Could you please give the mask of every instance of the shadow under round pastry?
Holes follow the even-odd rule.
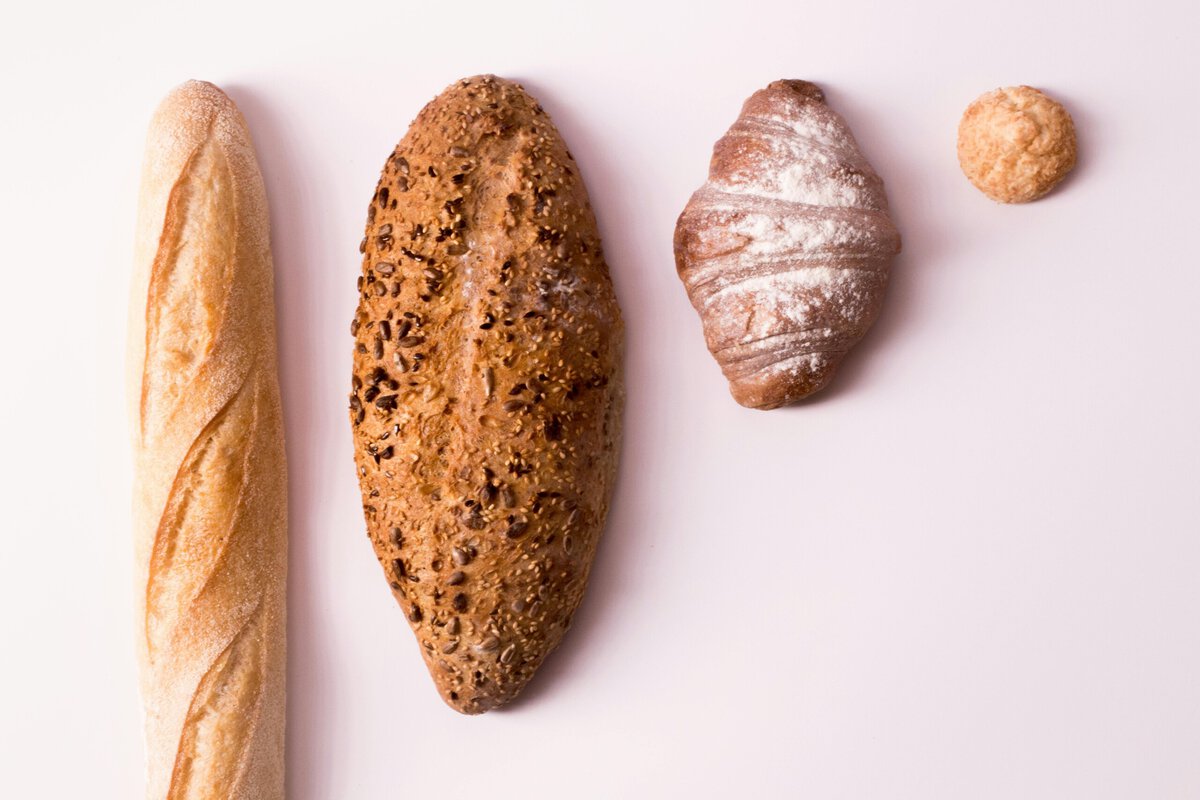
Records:
[[[1043,197],[1062,181],[1075,165],[1077,146],[1073,120],[1063,105],[1039,90],[1029,86],[1017,86],[992,90],[980,96],[965,109],[958,128],[957,149],[961,169],[970,182],[991,199],[1003,203],[1026,203]]]

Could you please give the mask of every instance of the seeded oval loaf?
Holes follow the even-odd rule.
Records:
[[[614,482],[623,398],[621,372],[623,326],[587,194],[572,157],[543,108],[518,85],[490,75],[456,82],[424,108],[387,161],[368,212],[358,310],[352,323],[355,346],[350,412],[367,529],[388,581],[418,639],[422,655],[445,702],[462,713],[482,713],[512,700],[561,640],[583,595]]]
[[[265,190],[246,123],[232,101],[213,84],[190,80],[170,93],[157,110],[148,135],[141,188],[130,324],[128,375],[135,459],[134,516],[138,612],[137,633],[147,757],[147,799],[279,800],[284,797],[287,475],[276,359],[273,281]]]

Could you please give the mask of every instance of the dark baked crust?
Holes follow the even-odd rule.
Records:
[[[623,393],[620,372],[623,328],[592,212],[574,161],[542,107],[518,85],[492,75],[459,80],[424,108],[387,161],[369,209],[358,310],[351,328],[356,340],[350,413],[367,525],[374,549],[444,700],[461,713],[480,713],[512,700],[560,641],[583,594],[615,477]]]

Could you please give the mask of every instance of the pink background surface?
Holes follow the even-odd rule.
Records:
[[[0,35],[0,80],[9,111],[1,136],[0,218],[8,222],[2,338],[9,383],[2,395],[7,531],[0,570],[0,794],[9,797],[138,797],[142,777],[133,644],[128,450],[123,392],[124,325],[140,150],[151,110],[173,84],[193,76],[223,84],[245,112],[257,143],[271,201],[291,490],[288,765],[290,798],[458,797],[1200,798],[1200,505],[1197,212],[1196,6],[1190,2],[1119,4],[1012,2],[972,11],[949,1],[811,3],[743,1],[717,10],[637,4],[340,5],[255,11],[249,3],[66,10],[26,4]],[[626,438],[618,490],[588,596],[566,643],[512,710],[464,719],[441,705],[365,539],[345,411],[359,238],[379,167],[420,107],[454,79],[487,70],[520,80],[545,103],[578,160],[591,191],[628,329]],[[732,403],[673,269],[673,221],[704,175],[711,147],[752,91],[781,76],[818,80],[885,180],[904,243],[881,320],[827,393],[799,407],[761,414]],[[1052,197],[1025,207],[997,207],[961,178],[953,146],[959,113],[981,91],[1019,82],[1039,85],[1067,104],[1080,129],[1080,166]]]

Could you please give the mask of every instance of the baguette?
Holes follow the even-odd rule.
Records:
[[[149,129],[140,195],[128,365],[136,468],[134,507],[138,612],[137,633],[147,752],[147,797],[153,800],[283,798],[284,790],[286,471],[274,333],[273,282],[265,191],[245,122],[230,99],[212,84],[190,81],[175,89],[160,105]]]
[[[578,169],[543,108],[518,85],[489,75],[459,81],[425,107],[388,159],[369,208],[358,309],[351,326],[356,339],[350,410],[367,530],[392,591],[416,634],[420,649],[442,698],[460,713],[477,714],[511,701],[561,640],[582,597],[605,518],[615,475],[623,393],[620,369],[623,327],[594,219]]]

